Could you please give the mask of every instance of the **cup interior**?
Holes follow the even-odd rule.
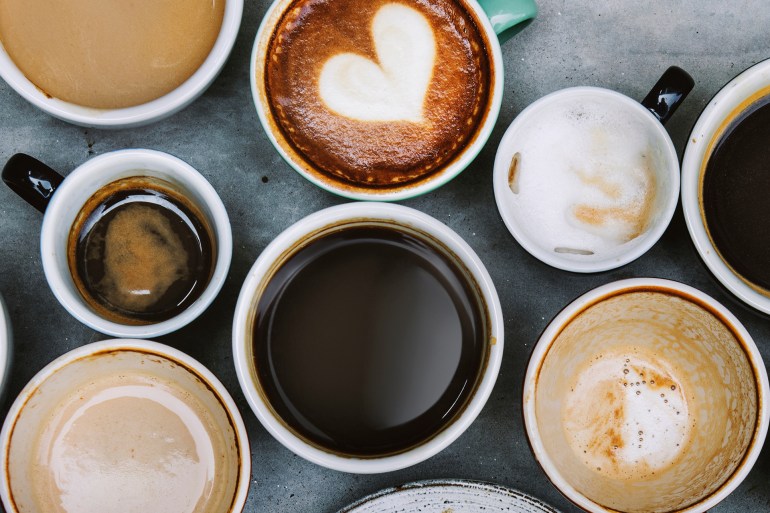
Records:
[[[80,106],[49,96],[35,86],[19,69],[4,49],[0,40],[0,76],[19,94],[32,104],[56,118],[81,126],[107,128],[126,128],[140,126],[162,119],[175,113],[188,105],[205,91],[220,72],[232,49],[239,29],[243,11],[243,0],[227,0],[220,32],[212,49],[207,58],[194,74],[173,91],[161,97],[144,104],[120,109],[97,109]]]
[[[425,215],[404,207],[373,203],[340,205],[314,214],[296,224],[277,237],[260,256],[246,279],[240,295],[234,323],[233,346],[239,380],[249,402],[260,421],[280,442],[299,455],[320,465],[337,470],[358,473],[373,473],[397,470],[421,461],[440,451],[460,435],[480,412],[494,385],[502,354],[502,338],[499,302],[486,271],[467,245],[443,225],[437,229],[434,225],[440,224]],[[410,447],[384,454],[365,455],[344,454],[311,440],[289,425],[273,407],[258,370],[260,363],[255,351],[255,326],[258,303],[275,274],[297,251],[329,234],[358,227],[377,227],[400,231],[426,241],[433,249],[450,257],[465,274],[483,313],[485,326],[481,332],[483,357],[475,379],[469,384],[474,388],[465,405],[450,418],[443,420],[439,429]]]
[[[514,119],[501,140],[494,163],[494,193],[499,212],[509,230],[522,247],[538,259],[556,268],[576,272],[596,272],[619,267],[641,256],[661,237],[674,213],[679,194],[679,162],[674,146],[664,127],[639,103],[615,91],[592,87],[574,87],[552,93],[531,104]],[[645,143],[638,142],[647,169],[650,173],[647,206],[641,209],[644,220],[634,231],[632,237],[604,247],[602,223],[612,229],[613,223],[625,221],[625,216],[637,207],[616,190],[622,184],[621,168],[617,168],[615,148],[626,145],[624,134],[639,135]],[[565,163],[567,178],[548,184],[538,182],[533,176],[541,168],[529,166],[532,161]],[[561,207],[550,209],[544,215],[536,214],[529,199],[525,199],[525,187],[538,191],[544,201],[556,195],[564,197]],[[565,230],[560,219],[571,219],[571,211],[583,202],[591,208],[587,215],[597,218],[583,222],[569,221],[571,233],[551,235]],[[625,154],[634,155],[635,147],[630,144]],[[563,136],[554,136],[556,130],[565,131]],[[591,247],[580,247],[584,238]],[[528,155],[521,145],[525,145],[531,150]],[[622,129],[612,127],[621,123]]]
[[[146,507],[178,509],[192,506],[206,512],[241,511],[249,481],[250,459],[245,429],[232,400],[219,382],[209,372],[202,373],[189,358],[178,358],[153,343],[132,344],[103,342],[91,348],[85,346],[55,361],[37,375],[22,392],[11,410],[2,431],[3,497],[7,511],[45,511],[53,501],[78,510],[121,504],[127,509]],[[143,406],[142,412],[173,411],[176,416],[167,417],[163,427],[150,428],[152,420],[132,416],[132,408],[109,414],[100,409],[117,395],[125,402],[129,396],[154,406]],[[184,427],[177,437],[156,440],[158,434],[173,432],[167,425],[180,421]],[[107,419],[125,416],[120,429],[116,430],[99,421],[99,414]],[[205,460],[213,471],[202,477],[194,465]],[[78,419],[89,419],[90,436],[83,438]],[[107,381],[114,387],[94,394],[93,388]],[[181,444],[189,444],[193,453],[175,452]],[[69,454],[67,447],[78,447],[76,455]],[[123,376],[140,376],[122,383]]]
[[[648,286],[608,293],[570,310],[568,317],[555,320],[539,343],[545,355],[531,362],[527,385],[532,395],[526,407],[532,415],[526,428],[537,457],[550,477],[565,494],[590,511],[650,512],[703,511],[740,482],[751,466],[749,454],[761,448],[766,417],[765,391],[757,365],[750,353],[748,335],[702,298],[666,287]]]
[[[232,257],[232,236],[228,217],[220,198],[203,176],[186,163],[170,155],[150,150],[123,150],[102,155],[92,159],[72,172],[55,192],[44,217],[41,239],[44,268],[48,282],[57,298],[76,318],[95,329],[114,336],[143,338],[164,334],[179,328],[199,315],[211,303],[223,284]],[[93,194],[109,184],[122,179],[139,176],[162,180],[195,205],[202,215],[211,232],[216,254],[214,269],[207,287],[198,299],[183,312],[169,320],[142,326],[121,324],[104,319],[84,301],[73,280],[70,270],[67,251],[71,228],[84,205]]]

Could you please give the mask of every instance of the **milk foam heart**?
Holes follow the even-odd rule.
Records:
[[[330,109],[343,116],[363,121],[406,121],[419,122],[423,120],[423,103],[432,77],[436,51],[436,45],[433,31],[424,16],[414,9],[398,4],[387,4],[379,9],[372,22],[371,31],[378,61],[377,63],[354,53],[344,53],[333,56],[324,64],[319,81],[319,90],[321,98]]]

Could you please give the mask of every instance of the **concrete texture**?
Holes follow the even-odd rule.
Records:
[[[496,388],[478,420],[452,446],[426,462],[398,472],[371,476],[341,474],[308,463],[286,450],[262,428],[244,400],[234,372],[231,353],[231,323],[236,299],[247,271],[268,242],[289,225],[312,212],[344,201],[310,185],[281,160],[261,130],[251,98],[248,77],[250,48],[268,1],[248,1],[236,47],[221,76],[199,100],[170,119],[144,128],[120,131],[85,130],[53,119],[30,105],[0,82],[0,164],[16,152],[28,152],[65,173],[96,154],[128,147],[148,147],[175,154],[201,171],[219,193],[230,213],[234,238],[234,257],[229,277],[217,300],[195,323],[158,341],[177,347],[203,362],[224,382],[242,411],[252,444],[253,476],[246,512],[332,512],[358,498],[385,487],[415,480],[443,478],[477,479],[514,487],[541,499],[564,511],[577,511],[551,485],[530,453],[520,415],[522,378],[533,344],[552,317],[571,300],[591,288],[622,278],[648,276],[675,279],[701,289],[732,309],[754,337],[766,361],[770,362],[770,320],[736,301],[710,274],[700,260],[689,237],[680,208],[662,239],[645,256],[619,269],[594,275],[572,274],[547,267],[526,253],[506,230],[495,208],[491,180],[493,158],[500,138],[511,120],[528,104],[547,93],[573,85],[607,86],[639,100],[671,63],[684,67],[696,80],[695,90],[667,126],[680,155],[696,116],[720,87],[743,69],[770,56],[770,7],[765,0],[634,1],[540,0],[540,16],[529,28],[504,45],[506,91],[498,124],[486,148],[464,173],[447,185],[423,197],[404,202],[443,221],[465,238],[485,262],[500,294],[506,321],[505,356]],[[6,188],[0,186],[0,290],[9,307],[15,335],[15,356],[2,417],[17,393],[36,372],[56,356],[85,343],[106,338],[72,319],[54,298],[43,276],[39,251],[40,215]],[[770,448],[766,447],[746,481],[713,512],[770,512]]]

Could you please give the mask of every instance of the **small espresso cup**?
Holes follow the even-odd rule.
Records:
[[[770,98],[770,60],[765,60],[742,72],[722,88],[708,104],[699,117],[688,139],[682,163],[682,205],[687,226],[697,251],[707,267],[722,284],[745,303],[762,312],[770,315],[770,284],[767,278],[766,209],[767,199],[767,136],[770,132],[770,124],[765,116],[764,123],[758,115],[761,109],[768,113]]]
[[[194,511],[204,513],[240,513],[244,508],[250,481],[251,457],[246,429],[234,401],[220,381],[200,363],[180,351],[152,341],[117,339],[84,345],[54,360],[34,376],[12,405],[0,433],[1,464],[0,497],[7,513],[44,513],[50,511]]]
[[[97,108],[83,106],[51,96],[32,82],[14,61],[4,46],[0,36],[0,77],[23,98],[38,108],[56,118],[81,126],[114,129],[141,126],[157,121],[176,113],[197,99],[212,83],[223,67],[234,45],[241,21],[243,9],[243,0],[226,0],[220,29],[209,54],[193,74],[173,90],[160,97],[139,105],[119,108]],[[99,32],[91,27],[73,27],[72,32],[88,31]],[[58,41],[54,44],[66,45],[68,41]],[[142,5],[151,6],[151,2],[143,2]],[[73,39],[77,39],[78,35],[72,35]],[[165,63],[154,63],[161,66]]]
[[[389,201],[403,200],[434,190],[454,178],[472,162],[487,141],[498,117],[503,93],[503,61],[500,44],[529,24],[538,12],[534,0],[443,0],[428,10],[420,2],[332,3],[303,8],[310,0],[275,0],[263,19],[253,47],[250,75],[253,98],[262,127],[279,154],[302,176],[322,189],[351,199]]]
[[[536,345],[526,372],[523,400],[525,427],[533,453],[552,483],[572,502],[589,512],[706,512],[730,494],[749,473],[764,444],[770,419],[768,377],[761,355],[748,332],[725,307],[697,289],[669,280],[643,278],[618,281],[590,291],[570,304],[549,324]]]
[[[351,473],[378,473],[400,469],[420,462],[438,453],[459,437],[478,416],[496,381],[503,353],[503,322],[499,300],[491,279],[478,257],[458,235],[434,218],[407,207],[371,202],[339,205],[314,213],[286,229],[263,251],[246,277],[236,308],[233,329],[233,354],[239,382],[254,413],[269,433],[294,453],[321,466]]]
[[[104,154],[87,161],[64,178],[44,164],[24,154],[12,156],[3,170],[3,179],[9,187],[44,214],[41,232],[41,256],[46,279],[56,298],[78,320],[100,332],[119,337],[146,338],[166,334],[184,326],[199,316],[212,302],[224,283],[232,257],[232,237],[230,223],[223,203],[209,182],[187,163],[166,153],[143,149],[129,149]]]
[[[533,256],[553,267],[574,272],[598,272],[619,267],[640,257],[662,236],[674,213],[679,195],[679,160],[671,138],[663,126],[693,87],[692,78],[680,68],[670,67],[641,103],[615,91],[593,87],[572,87],[549,94],[524,109],[509,126],[500,143],[495,159],[493,180],[496,203],[503,221],[518,243]]]

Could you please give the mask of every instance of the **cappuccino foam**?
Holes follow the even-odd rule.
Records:
[[[530,240],[547,251],[580,255],[594,255],[606,253],[636,238],[645,232],[655,216],[658,182],[664,171],[662,154],[656,146],[656,135],[640,113],[610,98],[594,98],[590,93],[583,96],[571,96],[547,103],[527,114],[525,122],[519,129],[512,145],[513,150],[506,201]]]
[[[347,187],[386,188],[412,184],[437,172],[454,160],[473,140],[486,115],[493,82],[488,44],[474,14],[461,0],[411,0],[400,2],[385,0],[362,2],[358,0],[296,0],[290,4],[277,22],[267,48],[263,74],[259,71],[275,131],[285,139],[279,141],[288,153],[297,155],[308,171]]]

